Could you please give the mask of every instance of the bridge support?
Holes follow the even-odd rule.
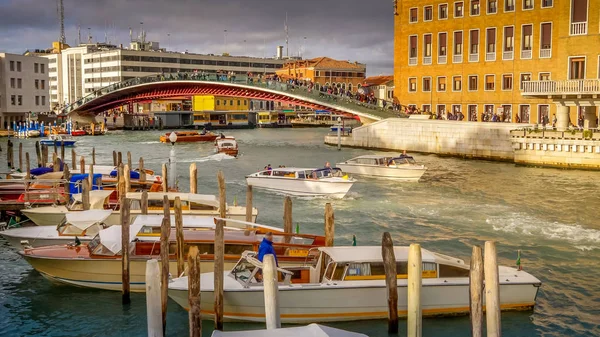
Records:
[[[595,106],[586,106],[584,111],[584,129],[593,129],[597,128],[597,107]]]
[[[97,122],[95,118],[96,116],[93,114],[86,114],[72,113],[68,116],[74,121],[72,122],[77,122],[81,125],[89,124]]]
[[[557,120],[556,127],[558,131],[564,131],[568,129],[570,122],[569,107],[567,106],[561,105],[557,105],[557,109],[556,116]]]

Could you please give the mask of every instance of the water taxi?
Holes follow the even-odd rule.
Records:
[[[427,169],[424,165],[418,165],[412,156],[403,154],[399,156],[371,155],[364,155],[336,164],[336,166],[341,168],[344,172],[378,178],[383,178],[399,180],[418,181]]]
[[[387,317],[387,292],[381,250],[381,246],[363,247],[318,247],[318,258],[299,267],[279,267],[278,271],[286,277],[279,284],[279,308],[282,323],[296,323],[382,319]],[[469,310],[469,265],[460,259],[422,249],[422,285],[421,296],[423,315],[447,315],[466,314]],[[231,321],[248,321],[265,322],[264,298],[262,278],[262,263],[258,261],[254,252],[244,252],[239,262],[224,276],[224,319]],[[541,281],[527,272],[499,265],[500,293],[500,302],[502,310],[533,310]],[[407,312],[407,289],[408,247],[394,247],[398,276],[398,314],[405,316]],[[213,315],[214,273],[205,273],[200,276],[202,314]],[[169,296],[184,308],[188,309],[188,281],[186,275],[169,282]]]
[[[65,147],[74,147],[76,142],[76,140],[72,139],[72,137],[66,135],[60,134],[51,134],[45,139],[41,139],[40,144],[44,145],[61,147],[63,143]]]
[[[255,187],[295,196],[324,196],[336,198],[343,198],[348,192],[356,180],[347,176],[338,168],[324,168],[320,169],[312,168],[295,168],[280,168],[262,171],[246,176],[247,184]]]
[[[121,225],[116,225],[100,231],[89,244],[26,248],[19,252],[31,266],[48,279],[61,283],[78,286],[118,291],[122,289],[121,234]],[[147,237],[141,236],[144,225],[141,221],[133,223],[130,227],[130,237],[132,241],[129,245],[130,253],[130,272],[131,292],[145,292],[145,276],[146,262],[150,259],[157,259],[160,255],[160,247],[159,236],[152,233],[152,229]],[[300,265],[310,257],[307,255],[311,248],[325,245],[325,240],[323,236],[303,234],[288,234],[273,231],[273,247],[282,266]],[[259,230],[247,230],[233,229],[225,231],[224,239],[225,245],[225,268],[230,269],[235,265],[244,251],[257,249],[264,236]],[[201,270],[212,270],[214,258],[214,230],[208,228],[200,230],[184,230],[184,256],[188,251],[190,246],[198,247],[201,257]],[[170,269],[173,274],[176,270],[176,253],[175,231],[170,232]]]
[[[174,133],[177,135],[176,142],[180,143],[183,142],[209,142],[214,141],[218,137],[217,134],[210,132],[204,133],[206,134],[201,134],[196,131],[178,131]],[[164,135],[160,136],[160,141],[163,143],[171,143],[170,137],[171,133],[169,132]]]
[[[233,137],[225,137],[223,138],[219,138],[215,140],[215,153],[224,153],[230,156],[237,157],[238,153],[238,145],[236,139]]]

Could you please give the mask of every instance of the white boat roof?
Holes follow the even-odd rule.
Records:
[[[314,171],[312,170],[316,170],[319,168],[299,168],[293,167],[277,168],[273,167],[271,171],[275,171],[292,172],[300,172],[309,170]],[[261,172],[268,171],[266,170],[262,170]]]
[[[266,330],[236,331],[232,331],[224,332],[215,330],[211,336],[214,337],[368,337],[367,335],[343,330],[313,323],[306,326],[298,327],[294,327]]]
[[[338,247],[320,247],[319,250],[327,254],[334,262],[355,262],[359,263],[364,262],[382,262],[382,246],[340,246]],[[405,246],[395,246],[394,249],[395,257],[397,261],[407,261],[408,257],[409,247]],[[421,248],[422,262],[436,262],[436,255],[428,250]]]
[[[113,225],[105,229],[100,230],[98,234],[100,237],[101,244],[111,251],[115,255],[122,251],[122,225]],[[144,226],[140,224],[131,224],[129,236],[130,236],[130,240],[134,240],[141,229]]]
[[[215,222],[214,217],[207,216],[189,215],[183,215],[183,228],[215,228]],[[161,227],[164,216],[155,214],[156,215],[138,215],[132,224],[137,224],[148,227]],[[171,226],[175,228],[175,216],[171,214]]]
[[[181,201],[186,201],[194,203],[208,205],[214,207],[219,207],[219,201],[215,195],[209,195],[188,193],[174,192],[148,192],[148,200],[162,200],[166,194],[170,200],[175,200],[176,197],[180,197]],[[141,192],[129,192],[126,196],[130,199],[141,200],[142,194]]]
[[[94,224],[103,222],[112,214],[112,210],[105,210],[93,209],[95,210],[78,211],[74,212],[70,212],[66,214],[66,222],[82,230],[85,230]]]
[[[372,159],[387,158],[398,157],[395,155],[364,155],[356,157],[355,157],[349,160],[360,159]]]
[[[105,201],[113,192],[112,190],[90,190],[89,195],[90,209],[103,209]],[[82,201],[82,193],[74,194],[72,196],[75,201],[81,203]]]

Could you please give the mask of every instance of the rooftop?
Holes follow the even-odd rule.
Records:
[[[293,61],[295,62],[287,62],[286,66],[290,67],[301,68],[329,69],[353,69],[365,71],[367,65],[356,62],[352,62],[344,60],[337,60],[327,57],[318,57],[312,59]]]
[[[394,76],[393,75],[389,75],[383,76],[385,75],[381,75],[379,76],[375,76],[367,77],[364,81],[363,87],[364,86],[369,86],[382,85],[394,80]]]

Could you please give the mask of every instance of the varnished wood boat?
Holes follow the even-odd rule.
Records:
[[[236,139],[233,137],[220,137],[215,140],[215,153],[222,153],[226,154],[230,156],[237,157],[238,153],[238,145]]]
[[[207,142],[214,141],[217,137],[217,135],[211,132],[207,132],[206,134],[201,134],[196,131],[178,131],[174,133],[178,136],[177,137],[176,142]],[[169,135],[170,137],[171,133],[169,132],[164,135],[160,136],[160,141],[163,143],[170,143]]]

